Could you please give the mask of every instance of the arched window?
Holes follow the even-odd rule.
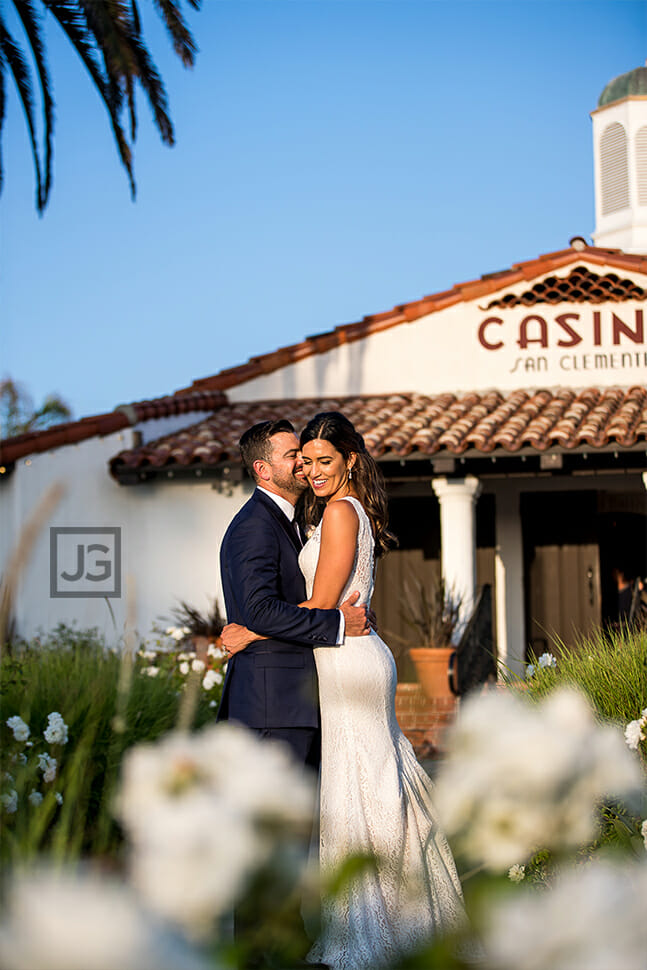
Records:
[[[616,122],[607,126],[602,134],[600,145],[600,159],[602,202],[602,214],[606,215],[620,210],[629,206],[627,139],[625,131],[622,125]]]
[[[638,205],[647,205],[647,126],[643,126],[638,131],[636,135],[635,146],[636,168],[638,199]]]

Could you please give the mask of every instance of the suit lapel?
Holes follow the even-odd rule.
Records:
[[[254,493],[255,499],[260,502],[269,509],[284,530],[295,550],[298,554],[302,548],[291,522],[275,502],[271,498],[264,494],[262,490],[257,488]]]

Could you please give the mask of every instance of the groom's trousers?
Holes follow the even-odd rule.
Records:
[[[304,727],[292,727],[288,728],[267,728],[251,729],[262,739],[281,741],[289,745],[297,762],[318,772],[321,760],[321,733],[320,728]]]

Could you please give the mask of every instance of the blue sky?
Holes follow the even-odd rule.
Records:
[[[641,0],[516,0],[361,0],[204,0],[201,13],[186,12],[200,48],[196,68],[187,72],[178,64],[154,15],[147,17],[145,34],[167,85],[178,142],[170,151],[159,140],[142,97],[135,160],[138,196],[133,205],[101,104],[70,49],[50,30],[50,59],[57,103],[54,191],[43,218],[33,210],[34,185],[25,127],[15,97],[10,100],[3,140],[5,184],[0,201],[0,373],[21,381],[38,401],[51,390],[63,395],[77,417],[110,410],[120,403],[161,395],[253,356],[568,244],[571,235],[589,236],[594,227],[590,112],[609,79],[644,63],[647,50],[647,5]]]

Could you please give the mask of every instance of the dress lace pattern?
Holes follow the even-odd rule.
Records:
[[[465,920],[460,884],[449,846],[440,830],[432,803],[432,782],[418,763],[412,747],[399,728],[395,714],[396,667],[390,649],[375,632],[367,637],[347,637],[340,647],[315,648],[322,722],[322,757],[320,813],[320,863],[324,877],[351,853],[371,853],[378,861],[376,869],[367,871],[331,904],[324,905],[322,934],[308,958],[328,965],[335,970],[366,970],[383,966],[400,954]],[[374,543],[368,518],[359,500],[348,497],[358,515],[359,527],[354,567],[339,602],[358,589],[361,603],[369,603],[373,588]],[[300,552],[299,563],[311,596],[320,549],[321,531],[320,525]]]

